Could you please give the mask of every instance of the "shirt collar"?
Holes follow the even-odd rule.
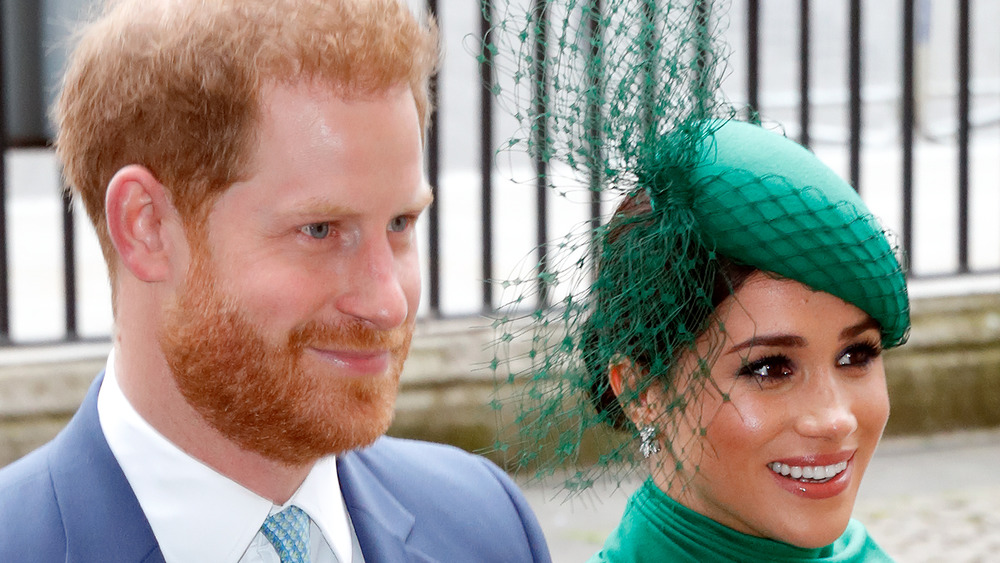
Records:
[[[298,490],[281,509],[293,504],[304,510],[320,530],[337,557],[339,562],[352,562],[352,537],[345,502],[340,488],[337,467],[337,460],[335,456],[328,456],[318,460]],[[258,525],[263,524],[263,518]]]
[[[210,561],[224,563],[237,563],[269,514],[294,503],[308,513],[340,561],[351,561],[352,542],[345,504],[340,488],[335,456],[319,459],[298,490],[284,506],[279,507],[192,457],[168,440],[139,415],[128,401],[117,382],[114,349],[110,354],[98,400],[98,410],[101,426],[110,447],[130,484],[155,536],[166,561]]]

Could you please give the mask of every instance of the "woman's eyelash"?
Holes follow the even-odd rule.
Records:
[[[745,362],[738,372],[738,376],[753,377],[760,379],[767,379],[787,376],[791,374],[791,361],[787,356],[780,354],[775,354],[749,362]]]
[[[788,356],[781,354],[774,354],[751,361],[745,361],[736,374],[742,377],[750,377],[759,380],[776,380],[780,378],[788,377],[793,374],[792,361]],[[836,364],[841,367],[865,366],[882,354],[881,343],[877,340],[854,343],[845,348],[836,359]]]
[[[838,366],[849,366],[862,364],[866,364],[881,355],[882,349],[880,342],[875,341],[869,342],[861,342],[853,344],[846,348],[837,360]]]

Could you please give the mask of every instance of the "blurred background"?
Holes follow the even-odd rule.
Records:
[[[722,90],[730,101],[805,144],[856,187],[872,209],[897,236],[908,257],[913,323],[909,344],[886,355],[892,410],[885,443],[877,456],[859,503],[858,516],[893,543],[889,551],[906,561],[986,561],[1000,550],[1000,331],[1000,33],[1000,2],[989,0],[731,0],[722,21],[731,52]],[[421,237],[425,276],[420,321],[405,372],[393,434],[445,442],[474,451],[489,450],[497,438],[498,416],[493,408],[491,316],[505,300],[501,282],[519,267],[542,268],[558,249],[545,243],[611,211],[614,201],[593,200],[582,186],[555,190],[536,178],[533,162],[496,151],[514,132],[515,123],[489,95],[489,85],[502,81],[478,60],[485,17],[494,17],[475,0],[409,0],[414,9],[434,12],[442,32],[444,60],[435,88],[437,110],[428,141],[427,171],[437,199],[422,224]],[[55,435],[72,413],[109,353],[112,319],[106,269],[91,228],[80,207],[63,193],[59,167],[49,146],[53,132],[47,117],[76,24],[98,0],[2,0],[0,32],[2,165],[0,191],[0,466],[9,463]],[[607,491],[566,501],[557,483],[524,483],[551,540],[557,561],[580,561],[597,548],[614,525],[634,484],[605,484]]]

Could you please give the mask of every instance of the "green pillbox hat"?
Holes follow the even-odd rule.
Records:
[[[702,141],[690,175],[693,211],[703,235],[716,245],[716,251],[744,263],[786,277],[839,297],[869,314],[881,324],[883,346],[890,347],[904,343],[909,329],[909,310],[904,272],[882,227],[852,187],[833,172],[811,152],[783,136],[748,123],[728,121]]]

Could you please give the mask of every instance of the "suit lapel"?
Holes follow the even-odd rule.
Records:
[[[357,452],[350,452],[338,457],[338,474],[341,489],[366,563],[384,563],[405,561],[430,563],[438,561],[407,543],[416,519],[383,484],[367,465],[363,456]]]
[[[108,446],[100,426],[97,409],[97,396],[103,377],[103,373],[93,383],[81,407],[65,429],[54,442],[49,458],[49,463],[56,500],[62,515],[67,541],[67,562],[92,561],[158,563],[163,562],[163,558],[151,529],[126,478]]]
[[[67,562],[108,562],[163,563],[164,559],[151,529],[126,478],[108,446],[100,426],[97,409],[97,396],[104,374],[93,382],[79,410],[64,430],[53,442],[49,457],[49,463],[55,497],[61,513],[67,541]],[[414,516],[371,470],[361,452],[350,452],[338,458],[338,472],[341,489],[366,563],[394,563],[398,562],[433,563],[438,561],[407,543],[415,522]]]

